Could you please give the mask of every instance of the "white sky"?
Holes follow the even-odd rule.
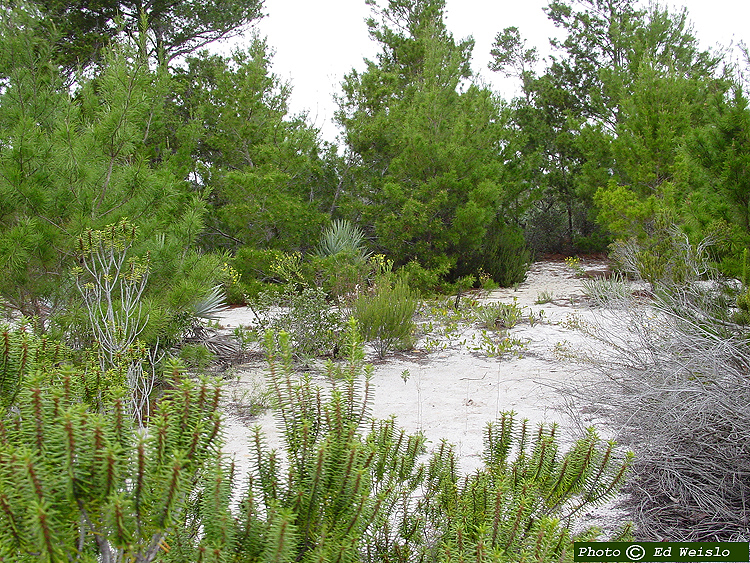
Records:
[[[341,79],[353,68],[364,69],[363,58],[374,58],[378,50],[377,44],[370,40],[364,20],[370,15],[370,9],[363,0],[265,0],[264,17],[257,26],[260,34],[267,37],[269,46],[274,51],[272,71],[292,85],[290,104],[293,113],[307,112],[311,123],[320,128],[324,139],[333,142],[338,132],[331,120],[336,107],[333,95],[340,92]],[[518,85],[487,69],[490,49],[496,34],[506,27],[517,26],[528,47],[536,47],[543,56],[550,53],[548,38],[559,33],[542,11],[549,0],[446,0],[446,25],[457,40],[472,35],[476,42],[473,54],[473,69],[503,97],[509,99],[515,94]],[[674,0],[660,3],[672,7],[686,5],[697,36],[704,48],[744,41],[750,44],[750,0]]]

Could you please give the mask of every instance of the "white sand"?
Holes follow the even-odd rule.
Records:
[[[565,361],[555,349],[561,346],[573,350],[593,350],[597,348],[579,332],[565,327],[572,314],[585,321],[618,314],[588,307],[581,278],[561,260],[534,263],[525,281],[516,288],[500,289],[478,297],[481,303],[515,301],[525,312],[544,313],[544,321],[532,325],[522,321],[509,334],[527,343],[519,358],[511,354],[497,358],[475,351],[481,330],[478,326],[466,327],[451,339],[452,344],[444,349],[427,351],[428,338],[421,338],[413,352],[391,355],[379,362],[370,348],[368,358],[374,363],[372,415],[378,418],[396,417],[398,424],[409,432],[422,431],[428,440],[428,447],[436,447],[442,439],[453,444],[464,474],[472,472],[481,466],[484,427],[504,410],[512,410],[535,425],[542,422],[559,424],[563,441],[578,437],[581,428],[592,424],[583,413],[573,422],[563,408],[564,398],[557,390],[561,384],[573,382],[576,377],[596,377],[583,362]],[[245,475],[250,468],[249,438],[253,427],[260,425],[271,448],[282,449],[273,413],[268,410],[257,417],[248,417],[242,411],[243,404],[252,393],[265,386],[264,363],[259,361],[240,367],[234,380],[227,383],[226,451],[233,455],[240,475]],[[596,525],[610,534],[629,518],[615,500],[581,514],[577,527]],[[225,311],[220,322],[229,333],[240,325],[252,325],[255,317],[247,307]],[[587,274],[596,275],[608,271],[607,262],[599,260],[581,262]],[[535,304],[543,292],[553,296],[551,303]],[[324,387],[326,379],[321,375],[313,378]],[[401,375],[405,369],[410,373],[406,383]]]
[[[478,346],[481,328],[466,328],[456,335],[445,349],[426,352],[427,340],[422,338],[413,352],[392,355],[379,362],[370,349],[370,359],[375,363],[372,414],[378,418],[396,417],[398,424],[410,432],[422,431],[432,447],[444,439],[454,445],[464,472],[471,472],[480,466],[484,427],[504,410],[514,410],[520,418],[527,418],[534,423],[555,422],[572,432],[574,427],[561,410],[562,398],[554,387],[579,375],[585,366],[563,360],[554,351],[560,344],[575,348],[583,336],[561,325],[573,312],[583,317],[598,314],[586,306],[580,277],[562,261],[547,261],[533,264],[526,281],[515,288],[500,289],[479,297],[480,302],[500,301],[510,303],[515,299],[519,306],[538,315],[543,310],[545,320],[532,326],[527,322],[519,323],[509,334],[527,343],[519,358],[511,354],[496,358],[471,349]],[[280,447],[272,411],[252,419],[236,415],[236,409],[227,409],[227,451],[233,454],[242,471],[249,466],[248,437],[253,426],[260,425],[266,434],[269,446]],[[237,378],[227,385],[228,396],[235,403],[242,403],[251,391],[263,386],[263,362],[240,366]],[[226,311],[220,322],[229,332],[239,325],[252,325],[255,316],[246,307]],[[588,272],[606,270],[606,262],[581,263]],[[553,295],[553,302],[535,304],[542,292]],[[405,382],[402,376],[406,369],[410,375]]]

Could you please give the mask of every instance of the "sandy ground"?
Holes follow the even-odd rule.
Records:
[[[410,432],[422,431],[432,447],[445,440],[454,445],[464,472],[471,472],[481,466],[484,427],[503,411],[512,410],[534,423],[557,422],[572,437],[575,426],[560,408],[564,400],[555,388],[583,374],[586,365],[563,360],[556,351],[560,346],[573,350],[582,342],[580,333],[563,326],[572,313],[582,317],[599,314],[587,306],[580,277],[561,260],[539,262],[533,265],[526,280],[515,288],[499,289],[483,295],[471,294],[482,303],[497,301],[508,303],[516,302],[526,313],[543,314],[543,320],[532,325],[528,321],[517,324],[508,334],[524,343],[521,350],[498,357],[488,357],[485,351],[479,350],[482,330],[477,326],[463,328],[448,337],[434,333],[423,335],[412,352],[392,354],[380,362],[369,349],[369,359],[374,365],[372,415],[378,418],[396,417],[398,424]],[[232,453],[241,471],[249,467],[248,437],[253,426],[261,425],[271,447],[280,447],[273,412],[267,411],[256,417],[248,416],[242,405],[263,388],[264,366],[262,361],[239,366],[235,377],[226,385],[230,404],[227,409],[227,451]],[[219,323],[230,332],[240,325],[251,325],[255,317],[247,308],[235,308],[224,313]],[[585,261],[581,264],[589,275],[600,275],[608,270],[604,261]],[[549,302],[537,304],[543,294],[553,299]],[[409,374],[405,382],[403,375],[405,369]]]
[[[484,350],[476,350],[482,334],[479,325],[464,326],[448,337],[435,333],[423,334],[411,352],[391,354],[380,362],[372,349],[368,349],[368,360],[374,364],[372,415],[377,418],[396,417],[398,424],[409,432],[422,431],[428,440],[428,448],[438,446],[443,439],[454,445],[463,473],[471,473],[482,465],[483,433],[485,426],[503,411],[511,410],[533,423],[559,423],[563,441],[579,437],[582,428],[591,424],[582,413],[573,421],[564,407],[565,398],[557,389],[580,378],[596,377],[584,361],[571,361],[562,357],[558,350],[596,350],[580,332],[566,326],[572,316],[587,321],[618,313],[589,306],[580,276],[562,260],[547,260],[533,264],[525,281],[516,287],[467,296],[484,304],[494,302],[515,303],[523,309],[526,317],[531,313],[544,320],[532,324],[525,320],[509,331],[509,335],[524,343],[522,350],[496,357],[488,357]],[[273,413],[269,409],[256,416],[248,416],[247,403],[265,387],[264,362],[256,361],[239,367],[226,386],[226,451],[233,456],[241,476],[250,469],[249,439],[253,428],[260,425],[271,448],[282,449]],[[629,519],[616,500],[583,513],[576,527],[599,526],[607,535]],[[254,315],[246,307],[225,311],[220,321],[223,331],[230,332],[240,326],[253,325]],[[580,264],[588,277],[605,276],[609,270],[607,262],[600,260],[584,260]],[[312,376],[322,387],[326,384],[323,375]],[[543,296],[550,301],[538,303]],[[598,428],[601,436],[608,433]]]

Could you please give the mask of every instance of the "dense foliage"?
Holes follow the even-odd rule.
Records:
[[[164,329],[220,278],[219,259],[201,255],[190,248],[203,228],[206,205],[201,195],[191,191],[172,161],[153,158],[153,151],[164,114],[164,96],[169,77],[149,71],[146,64],[131,56],[126,48],[111,51],[106,68],[92,80],[82,80],[73,94],[64,85],[58,68],[50,63],[51,46],[35,33],[26,13],[10,12],[2,16],[2,40],[4,88],[0,92],[0,199],[0,260],[4,274],[0,283],[0,294],[7,306],[29,317],[38,317],[41,330],[50,328],[49,319],[62,312],[73,313],[77,294],[71,270],[79,258],[79,238],[88,229],[99,229],[127,218],[139,229],[139,243],[132,251],[143,256],[150,253],[151,284],[146,294],[153,299],[154,323],[158,312]]]
[[[749,291],[746,284],[738,298],[739,285],[720,278],[708,265],[710,239],[694,247],[676,228],[664,236],[658,256],[634,242],[618,244],[615,254],[627,274],[649,281],[655,296],[645,308],[620,280],[598,286],[599,305],[617,308],[589,322],[575,323],[596,347],[578,351],[592,365],[594,376],[570,390],[579,408],[596,413],[616,429],[618,442],[626,444],[637,453],[628,485],[628,507],[639,539],[667,538],[671,541],[746,541],[750,534],[746,498],[750,484],[745,476],[750,464],[747,436],[750,432],[748,368],[750,364],[748,301]]]
[[[486,87],[472,83],[470,68],[472,41],[456,42],[443,23],[444,1],[436,0],[428,2],[391,2],[368,22],[371,36],[383,47],[377,61],[368,61],[366,72],[353,72],[345,78],[337,121],[344,127],[346,145],[358,162],[357,210],[376,238],[379,248],[400,266],[413,260],[456,277],[483,267],[495,277],[503,277],[506,265],[495,259],[497,251],[487,252],[484,243],[519,218],[508,213],[516,195],[503,186],[506,130],[502,116],[502,105]],[[523,244],[506,235],[504,244],[515,244],[514,250],[522,251]]]
[[[444,24],[445,0],[370,2],[369,33],[380,49],[364,70],[348,73],[337,96],[343,145],[340,149],[324,142],[303,116],[288,113],[289,87],[270,72],[270,46],[255,34],[229,57],[197,50],[212,39],[237,34],[260,15],[260,3],[240,0],[203,6],[200,18],[193,3],[154,2],[138,15],[135,3],[105,2],[82,12],[52,1],[23,3],[3,14],[1,191],[0,255],[9,272],[0,291],[13,309],[43,317],[67,300],[65,278],[73,241],[85,228],[99,228],[127,217],[139,225],[143,252],[164,253],[151,261],[153,282],[203,272],[191,282],[210,287],[221,281],[186,255],[181,271],[171,269],[177,250],[196,243],[209,252],[224,252],[240,276],[231,292],[234,302],[261,292],[264,283],[280,281],[269,268],[280,253],[299,252],[312,259],[323,230],[334,220],[347,219],[368,238],[368,248],[434,282],[429,289],[445,288],[444,282],[484,272],[505,286],[523,279],[531,252],[600,252],[615,238],[649,238],[659,222],[678,225],[692,237],[717,236],[725,243],[714,257],[728,273],[738,274],[736,257],[747,244],[748,206],[742,148],[748,125],[748,108],[738,74],[720,55],[700,49],[686,13],[620,1],[551,2],[545,12],[562,33],[551,41],[558,54],[543,62],[516,27],[498,32],[491,69],[521,79],[522,96],[504,101],[472,76],[472,39],[456,40]],[[335,277],[333,259],[311,267]],[[159,232],[163,243],[147,243]]]

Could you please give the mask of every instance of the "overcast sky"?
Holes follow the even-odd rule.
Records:
[[[363,58],[374,58],[378,50],[376,44],[370,40],[364,20],[371,12],[363,0],[265,0],[265,16],[256,27],[274,52],[272,71],[293,87],[290,104],[293,113],[308,112],[310,122],[321,129],[325,140],[334,141],[338,130],[331,122],[335,108],[333,94],[340,92],[341,79],[353,68],[364,69]],[[559,33],[541,9],[550,3],[546,0],[446,0],[446,25],[457,40],[472,35],[476,43],[473,53],[473,69],[497,92],[509,100],[516,92],[518,85],[488,70],[489,52],[496,34],[505,27],[517,26],[529,46],[537,47],[542,55],[549,54],[549,38]],[[750,44],[750,0],[684,0],[680,2],[661,2],[671,7],[686,5],[698,38],[704,48],[714,47],[718,43],[725,45],[742,41]]]

